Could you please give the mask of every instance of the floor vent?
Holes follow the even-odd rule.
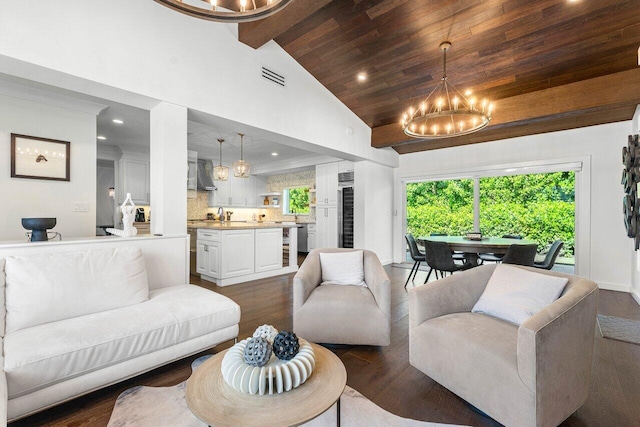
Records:
[[[271,70],[263,66],[262,67],[262,75],[261,73],[262,78],[277,85],[281,87],[286,87],[286,78],[282,75]]]

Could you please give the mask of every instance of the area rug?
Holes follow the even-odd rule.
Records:
[[[118,397],[107,427],[154,427],[161,426],[184,427],[206,427],[206,424],[197,419],[189,410],[186,403],[185,395],[186,381],[175,386],[169,387],[150,387],[142,386],[134,387],[125,391]],[[347,386],[341,397],[341,427],[421,427],[454,426],[450,424],[442,424],[418,421],[400,417],[390,413],[377,406],[355,390]],[[337,410],[335,405],[327,411],[310,422],[302,425],[306,427],[327,427],[336,425]],[[211,356],[206,356],[196,359],[192,364],[192,369],[196,369],[200,364]]]
[[[598,315],[598,323],[601,335],[606,338],[637,344],[640,344],[640,321],[609,316],[602,315]]]

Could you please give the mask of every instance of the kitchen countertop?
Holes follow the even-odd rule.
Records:
[[[253,229],[278,228],[290,228],[297,227],[300,225],[293,222],[244,222],[240,221],[236,222],[232,221],[228,222],[210,221],[187,221],[187,228],[196,228],[220,230],[230,230]]]

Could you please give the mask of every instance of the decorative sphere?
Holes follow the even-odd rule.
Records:
[[[279,359],[284,360],[291,360],[299,351],[300,346],[299,344],[299,340],[295,333],[287,331],[282,331],[276,335],[273,345],[273,352]]]
[[[264,325],[258,327],[254,332],[253,337],[260,337],[264,338],[272,344],[275,338],[279,331],[271,325],[264,324]]]
[[[272,353],[272,345],[264,338],[259,337],[255,338],[252,338],[248,341],[244,351],[244,361],[249,365],[259,367],[266,365],[270,358]]]

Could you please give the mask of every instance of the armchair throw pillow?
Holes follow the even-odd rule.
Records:
[[[482,295],[473,308],[472,312],[486,314],[519,325],[523,323],[529,318],[559,298],[567,283],[568,278],[545,275],[533,272],[517,267],[503,264],[499,264],[493,273]]]
[[[321,285],[326,285],[330,284],[339,285],[351,285],[366,286],[364,279],[363,256],[363,251],[338,252],[323,252],[319,253],[322,274]]]

